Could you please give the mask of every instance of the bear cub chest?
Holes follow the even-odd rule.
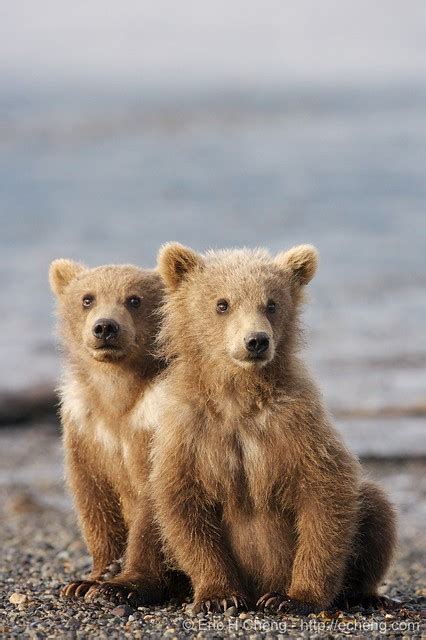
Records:
[[[288,469],[283,453],[274,441],[275,439],[255,432],[251,425],[242,425],[238,423],[227,423],[209,430],[198,439],[196,446],[196,469],[207,494],[223,505],[242,510],[261,510],[272,508],[277,494],[284,494],[290,484],[287,477]]]

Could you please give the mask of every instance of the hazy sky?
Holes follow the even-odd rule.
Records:
[[[27,81],[78,80],[124,82],[144,79],[156,83],[266,82],[296,80],[355,81],[359,79],[387,81],[426,74],[426,1],[421,0],[216,0],[208,2],[201,0],[120,0],[66,0],[15,0],[2,3],[0,10],[0,74],[5,78]]]

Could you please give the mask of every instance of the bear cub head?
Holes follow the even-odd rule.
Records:
[[[155,312],[161,301],[163,287],[160,276],[154,271],[144,270],[128,265],[109,265],[91,269],[69,260],[59,259],[52,262],[49,273],[50,285],[58,300],[58,310],[59,330],[66,350],[74,360],[101,363],[123,363],[140,367],[152,359],[153,346],[158,328],[158,322]]]
[[[260,372],[270,364],[291,351],[297,342],[297,323],[299,306],[303,298],[303,288],[313,277],[317,268],[318,256],[316,249],[310,245],[297,246],[272,258],[266,250],[228,250],[211,252],[203,256],[177,243],[172,243],[164,246],[159,252],[158,267],[166,286],[167,300],[164,306],[164,322],[160,337],[166,355],[170,358],[177,356],[211,368],[217,367],[217,371],[236,373],[242,369]]]

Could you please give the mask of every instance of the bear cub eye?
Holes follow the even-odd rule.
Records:
[[[133,308],[137,308],[140,306],[141,302],[141,298],[137,296],[131,296],[128,300],[128,304]]]
[[[93,304],[94,300],[94,296],[90,295],[85,295],[82,300],[82,303],[83,307],[88,308]]]
[[[275,313],[276,309],[276,304],[274,301],[270,300],[269,300],[266,307],[267,312],[273,314],[271,313]]]
[[[227,300],[222,299],[217,302],[216,309],[218,313],[224,313],[228,310],[229,306],[229,304]]]

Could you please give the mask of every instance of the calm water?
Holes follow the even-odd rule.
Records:
[[[53,337],[53,301],[47,285],[48,264],[54,257],[70,257],[93,265],[109,262],[130,262],[153,266],[158,245],[168,240],[178,240],[201,250],[211,247],[263,245],[274,252],[299,242],[313,242],[320,250],[322,259],[319,273],[311,287],[311,303],[306,314],[308,344],[307,355],[322,382],[327,398],[334,407],[406,405],[425,399],[426,367],[425,319],[426,315],[426,92],[409,85],[402,89],[302,90],[275,92],[183,96],[95,93],[87,90],[44,92],[3,91],[0,98],[0,269],[2,274],[0,300],[2,318],[0,391],[56,381],[59,368]]]

